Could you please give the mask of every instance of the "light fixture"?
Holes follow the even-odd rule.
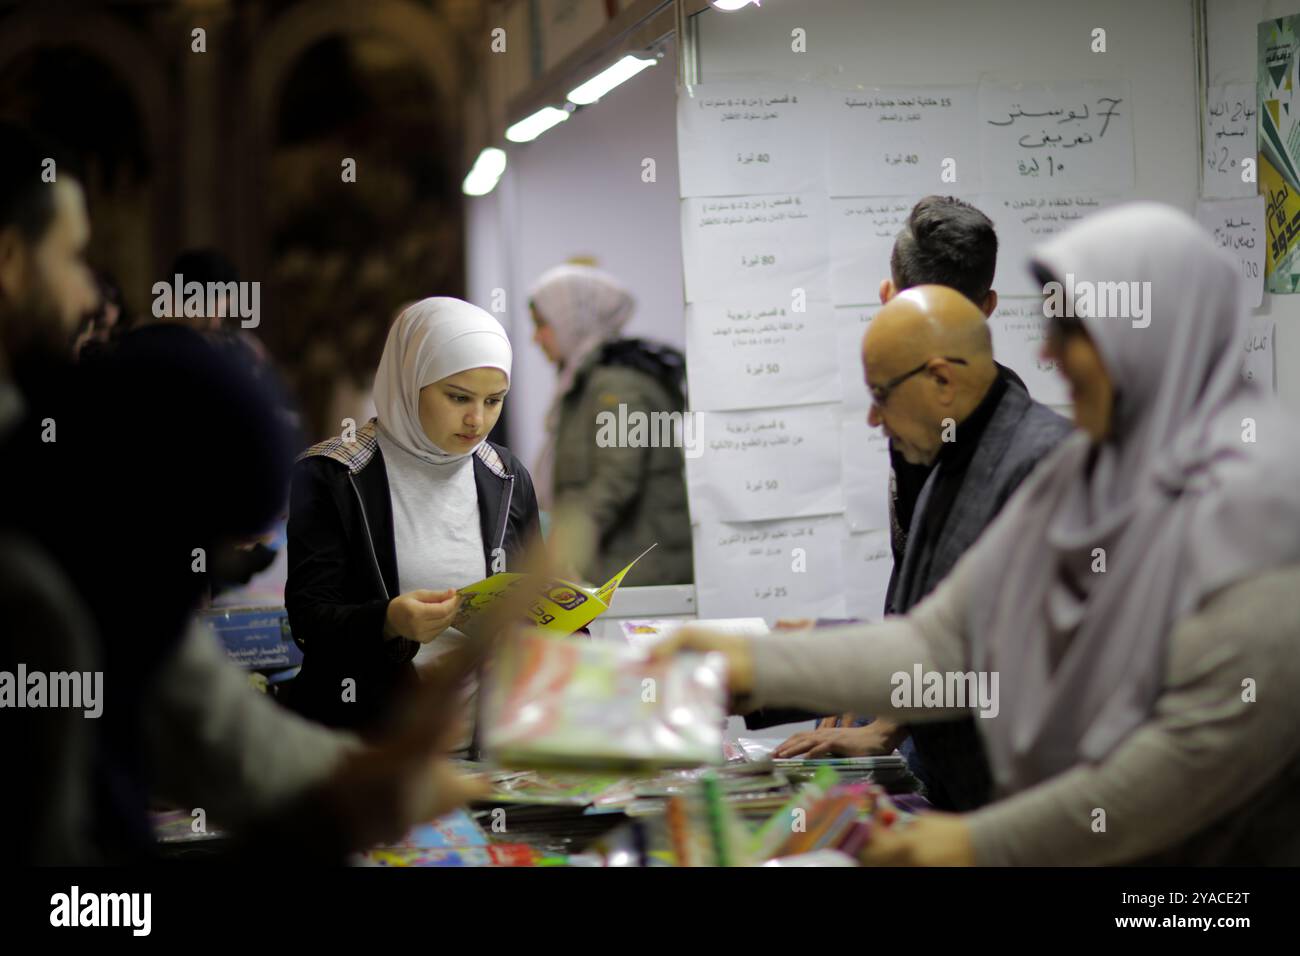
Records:
[[[481,151],[463,182],[462,189],[467,196],[485,196],[494,189],[506,167],[507,157],[505,151],[495,147],[487,147]]]
[[[523,143],[530,142],[546,131],[569,118],[569,111],[563,109],[547,106],[506,129],[505,136],[510,142]]]
[[[610,91],[646,68],[658,62],[654,58],[645,59],[629,54],[568,93],[568,100],[578,105],[589,105],[596,102]]]
[[[755,6],[759,6],[759,0],[711,0],[713,7],[721,11],[729,12],[741,9],[752,2]]]

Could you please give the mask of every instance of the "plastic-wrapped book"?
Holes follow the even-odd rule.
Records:
[[[726,719],[726,665],[720,654],[685,654],[654,662],[644,652],[617,642],[564,639],[529,630],[504,642],[488,670],[481,714],[484,748],[501,765],[537,767],[611,767],[624,768],[689,767],[723,762],[723,729]]]

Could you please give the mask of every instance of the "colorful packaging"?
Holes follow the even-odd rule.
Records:
[[[485,750],[501,765],[531,767],[615,768],[689,767],[722,763],[722,731],[726,718],[726,663],[720,654],[685,654],[654,662],[643,653],[617,642],[557,638],[532,630],[505,640],[486,674],[481,717]]]

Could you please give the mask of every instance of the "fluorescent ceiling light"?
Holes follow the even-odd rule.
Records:
[[[738,10],[748,5],[752,2],[757,6],[759,5],[759,0],[712,0],[712,6],[721,11],[733,11]]]
[[[499,148],[489,147],[481,151],[472,168],[463,181],[462,189],[465,194],[471,196],[484,196],[494,189],[506,167],[507,160],[506,153]]]
[[[509,141],[519,143],[530,142],[557,124],[569,119],[569,112],[565,110],[548,106],[513,125],[506,130],[505,136]]]
[[[567,99],[578,105],[588,105],[594,103],[613,89],[647,67],[654,65],[657,61],[653,58],[645,59],[628,54],[611,66],[574,89],[568,95]]]

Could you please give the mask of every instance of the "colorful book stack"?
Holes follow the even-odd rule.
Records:
[[[809,807],[801,827],[793,829],[772,854],[776,857],[800,855],[823,849],[838,849],[854,858],[870,839],[874,826],[890,826],[897,817],[880,787],[869,783],[835,784]]]

